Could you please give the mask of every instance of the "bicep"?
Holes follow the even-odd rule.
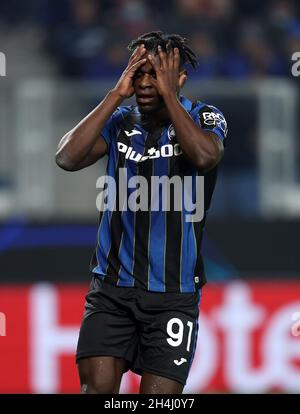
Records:
[[[214,148],[216,159],[217,157],[219,161],[221,160],[224,154],[224,146],[223,142],[220,138],[217,133],[210,131],[204,131],[208,136],[214,144]]]
[[[95,163],[105,155],[107,154],[108,148],[107,144],[105,140],[101,135],[100,137],[94,145],[90,152],[78,165],[76,169],[79,170],[87,167],[94,164]]]
[[[206,173],[213,169],[221,160],[223,156],[224,152],[224,148],[223,143],[217,134],[211,131],[203,131],[202,129],[201,133],[202,135],[201,146],[199,149],[199,160],[198,168],[202,173]]]

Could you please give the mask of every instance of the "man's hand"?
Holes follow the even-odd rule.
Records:
[[[133,80],[135,73],[142,65],[146,63],[147,59],[146,58],[142,58],[146,51],[146,50],[143,44],[136,48],[129,60],[128,64],[126,68],[122,74],[118,82],[113,90],[119,94],[123,99],[131,97],[134,93]]]
[[[184,84],[187,78],[186,71],[179,73],[180,63],[180,56],[178,48],[171,49],[169,52],[165,53],[159,45],[158,48],[159,63],[153,55],[149,54],[148,58],[152,66],[156,73],[156,79],[151,79],[152,84],[156,88],[158,92],[163,98],[167,98],[173,95],[177,96],[178,93]]]

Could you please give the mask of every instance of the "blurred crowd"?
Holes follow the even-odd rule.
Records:
[[[289,76],[292,52],[300,51],[300,2],[295,0],[140,0],[29,0],[22,2],[16,0],[0,2],[0,19],[4,24],[13,25],[29,22],[38,26],[43,34],[44,44],[48,51],[60,65],[62,75],[92,79],[118,75],[128,60],[127,44],[142,33],[160,29],[166,32],[179,33],[188,38],[198,57],[199,65],[197,71],[189,75],[200,78],[255,78],[267,76]]]

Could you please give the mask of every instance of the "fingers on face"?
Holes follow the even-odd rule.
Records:
[[[179,81],[179,87],[182,88],[184,84],[187,79],[187,74],[184,72],[180,74]]]
[[[180,57],[179,50],[178,48],[174,48],[173,63],[175,69],[178,70],[179,70],[180,64]]]
[[[164,69],[168,68],[167,67],[167,60],[166,53],[163,51],[161,46],[159,44],[158,49],[158,54],[161,68]]]
[[[177,48],[172,48],[170,43],[168,43],[166,47],[166,53],[162,50],[161,46],[158,46],[158,53],[161,66],[162,69],[168,69],[166,68],[179,70],[180,64],[180,58],[179,49]]]
[[[173,67],[174,61],[173,63],[174,58],[173,49],[171,45],[171,42],[168,42],[166,46],[167,54],[166,52],[167,63],[169,68],[172,69]]]
[[[153,68],[156,72],[160,70],[160,68],[157,62],[152,54],[148,54],[148,59]]]
[[[145,64],[147,60],[146,58],[143,58],[135,62],[131,62],[130,69],[130,70],[135,71],[144,64]]]
[[[138,46],[137,47],[134,51],[130,59],[130,63],[136,62],[136,61],[140,60],[141,57],[145,54],[146,50],[144,44],[142,44]]]

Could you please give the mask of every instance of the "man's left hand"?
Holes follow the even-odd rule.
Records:
[[[180,58],[179,49],[177,48],[172,49],[165,53],[159,45],[158,47],[158,60],[153,55],[149,54],[148,59],[156,73],[156,79],[152,78],[151,81],[153,85],[157,90],[160,95],[165,99],[173,95],[177,96],[180,90],[184,84],[187,78],[186,70],[179,72],[180,66]]]

